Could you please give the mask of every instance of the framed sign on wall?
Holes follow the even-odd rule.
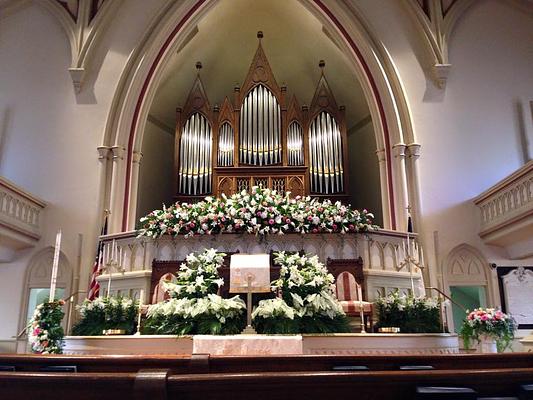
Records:
[[[497,266],[497,274],[502,307],[502,311],[509,313],[515,318],[519,329],[533,329],[533,267],[515,266]]]

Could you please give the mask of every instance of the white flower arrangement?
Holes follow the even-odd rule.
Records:
[[[246,308],[244,301],[238,296],[229,299],[225,299],[215,294],[210,294],[203,298],[174,298],[167,301],[148,306],[147,318],[157,318],[163,316],[170,316],[179,317],[184,319],[193,320],[200,316],[210,316],[214,317],[223,325],[226,320],[240,316]]]
[[[284,197],[273,190],[253,187],[250,192],[244,191],[228,197],[223,194],[221,198],[206,197],[205,200],[193,204],[177,203],[169,207],[163,206],[163,210],[155,210],[140,220],[141,227],[138,235],[156,238],[166,234],[186,236],[225,233],[249,233],[258,235],[296,233],[344,233],[377,230],[377,226],[372,224],[373,215],[366,210],[360,212],[338,202],[333,203],[329,200],[322,201],[308,197],[290,198],[288,192]]]
[[[266,333],[293,333],[342,332],[348,330],[347,320],[341,305],[336,298],[333,285],[334,279],[325,266],[319,262],[318,257],[281,252],[276,255],[275,262],[281,266],[279,279],[272,283],[272,291],[282,294],[281,298],[261,301],[253,313],[254,322],[259,331]]]
[[[219,277],[218,268],[222,266],[225,254],[218,252],[212,248],[198,254],[191,253],[186,258],[186,262],[181,265],[177,275],[177,282],[163,282],[164,290],[168,292],[171,297],[176,298],[186,297],[189,298],[201,298],[211,294],[215,294],[224,283],[223,279]]]
[[[277,298],[265,300],[261,300],[258,305],[254,310],[252,314],[252,319],[261,318],[286,318],[294,321],[295,316],[295,312],[293,308],[287,305],[285,301],[281,298],[277,297]]]
[[[173,283],[169,282],[164,283],[164,287],[172,298],[149,307],[145,327],[145,333],[174,334],[190,334],[197,333],[204,334],[237,333],[242,329],[244,322],[243,318],[246,307],[244,301],[237,296],[229,299],[224,299],[215,293],[224,282],[219,276],[218,269],[223,263],[225,253],[217,253],[215,249],[208,249],[201,253],[197,254],[192,253],[187,256],[186,263],[181,265],[177,275],[177,282]]]

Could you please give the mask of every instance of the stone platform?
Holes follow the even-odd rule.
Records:
[[[355,355],[412,354],[452,354],[459,353],[459,342],[456,334],[357,334],[299,335],[290,336],[282,335],[276,335],[210,336],[210,346],[214,346],[213,355],[222,353],[217,348],[216,340],[220,340],[219,345],[231,350],[232,346],[225,346],[230,338],[236,338],[241,341],[267,341],[280,342],[284,340],[289,342],[293,339],[301,340],[301,353],[293,346],[288,346],[287,354]],[[66,336],[64,353],[72,355],[192,355],[195,347],[203,353],[208,352],[205,346],[200,346],[200,339],[205,340],[206,336],[198,336],[195,344],[195,336],[186,336],[178,337],[170,335],[136,335],[132,336]],[[233,353],[229,354],[225,350],[224,355],[266,355],[263,346],[256,346],[252,343],[248,346],[237,345],[233,347]],[[277,346],[273,354],[283,354],[281,347]]]

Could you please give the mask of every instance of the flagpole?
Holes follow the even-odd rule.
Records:
[[[105,267],[107,255],[106,254],[106,247],[101,240],[101,236],[107,235],[107,221],[110,214],[109,210],[105,209],[104,211],[102,224],[100,228],[100,236],[97,237],[96,253],[88,289],[87,296],[88,300],[94,300],[100,289],[100,285],[96,279],[101,272]]]

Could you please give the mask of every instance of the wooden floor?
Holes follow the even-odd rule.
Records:
[[[56,356],[0,355],[0,399],[81,399],[151,399],[292,399],[414,399],[416,386],[459,386],[472,388],[482,396],[517,396],[520,385],[533,383],[533,353],[510,353],[489,355],[474,354],[411,356],[386,355],[374,356],[283,356],[261,357],[211,357],[207,355],[178,356]],[[53,372],[50,368],[60,369]]]

